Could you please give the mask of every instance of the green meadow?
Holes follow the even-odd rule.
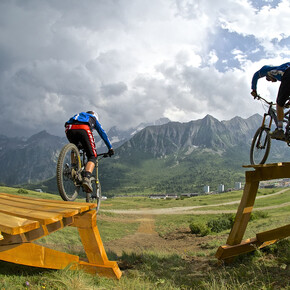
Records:
[[[117,261],[123,274],[119,281],[102,277],[90,275],[82,271],[73,271],[69,269],[53,270],[41,269],[18,265],[0,261],[0,289],[290,289],[289,277],[290,273],[290,239],[284,239],[272,245],[248,254],[241,255],[228,264],[224,264],[215,258],[215,254],[219,246],[224,245],[230,232],[229,228],[216,232],[210,231],[204,236],[192,233],[189,226],[193,223],[208,225],[214,220],[222,220],[226,218],[224,211],[236,212],[242,195],[242,191],[235,191],[221,194],[205,195],[175,200],[153,200],[146,197],[116,197],[102,201],[100,213],[97,218],[98,227],[109,259]],[[244,238],[255,237],[256,233],[282,226],[290,223],[290,189],[283,192],[281,187],[270,189],[259,189],[253,213],[253,218],[249,223]],[[85,258],[85,254],[76,228],[67,227],[37,241],[44,246],[78,255]],[[10,193],[19,195],[20,200],[22,195],[33,197],[49,199],[60,199],[60,197],[50,194],[5,187],[0,187],[0,192]],[[196,207],[174,215],[170,209]],[[122,209],[122,213],[115,212]],[[196,210],[200,214],[193,214]],[[134,210],[139,212],[130,213]]]

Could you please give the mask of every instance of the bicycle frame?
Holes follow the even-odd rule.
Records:
[[[103,158],[105,158],[109,156],[108,153],[102,153],[98,154],[96,159],[95,166],[95,176],[92,181],[95,182],[96,188],[96,193],[97,195],[99,191],[100,192],[99,172],[99,160]],[[86,162],[86,155],[83,149],[79,149],[80,155],[82,159],[82,163],[81,161],[82,166],[81,171],[83,171],[85,170]]]
[[[269,130],[271,130],[271,128],[273,121],[273,119],[277,127],[278,123],[278,119],[277,118],[275,109],[273,107],[274,104],[271,102],[270,103],[263,99],[269,106],[268,111],[267,113],[264,113],[263,121],[262,122],[262,126],[260,126]],[[269,115],[270,118],[268,124],[266,124],[266,120]]]
[[[270,131],[271,131],[271,127],[274,119],[275,126],[278,127],[278,120],[276,110],[272,107],[276,105],[276,104],[272,102],[269,102],[265,99],[261,97],[257,97],[262,100],[267,104],[269,105],[268,112],[266,113],[264,113],[264,115],[261,127],[262,127]],[[285,123],[285,125],[286,133],[285,131],[286,140],[285,140],[290,147],[290,109],[284,113],[284,116],[283,123]],[[270,117],[269,121],[266,125],[266,120],[268,116]]]

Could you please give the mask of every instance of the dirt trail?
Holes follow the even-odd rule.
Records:
[[[155,231],[155,222],[154,215],[136,216],[132,216],[131,222],[140,222],[139,228],[135,233],[116,240],[105,242],[104,245],[107,251],[111,251],[120,256],[124,253],[130,254],[131,253],[140,254],[151,250],[155,252],[157,251],[171,253],[169,254],[177,253],[181,254],[186,259],[191,259],[190,257],[193,252],[198,252],[203,244],[207,243],[216,238],[213,236],[197,237],[191,234],[189,228],[177,229],[179,230],[174,229],[169,233],[162,237]],[[115,217],[100,216],[100,219],[115,220]],[[120,216],[119,221],[129,220]],[[122,268],[126,268],[126,265],[122,265]]]
[[[113,217],[104,215],[100,215],[99,219],[105,220],[113,222],[116,221],[130,223],[140,222],[139,228],[134,234],[126,236],[122,238],[110,241],[104,243],[106,249],[115,253],[119,256],[124,252],[128,254],[133,253],[140,253],[150,250],[172,253],[177,253],[181,254],[183,258],[192,260],[192,253],[198,252],[211,241],[217,238],[214,236],[196,237],[196,235],[191,234],[189,228],[177,229],[179,230],[174,229],[169,233],[162,237],[155,231],[155,219],[156,215],[165,214],[205,214],[228,213],[236,213],[236,210],[201,210],[202,208],[211,206],[212,207],[234,204],[239,204],[240,200],[212,205],[198,206],[172,208],[158,209],[122,210],[101,210],[105,212],[111,212],[119,214],[118,217]],[[273,194],[257,197],[257,199],[266,198],[271,196],[278,195],[288,190],[289,189],[285,189]],[[264,210],[279,207],[289,206],[290,202],[284,204],[260,208]],[[199,268],[204,266],[208,267],[208,264],[204,262],[201,257],[195,267]],[[126,264],[122,266],[126,269]],[[225,242],[227,236],[225,234]]]
[[[226,205],[239,204],[240,200],[222,203],[210,205],[193,206],[181,207],[166,208],[154,209],[149,209],[127,210],[102,210],[105,212],[110,212],[118,214],[139,215],[151,215],[172,214],[193,214],[197,215],[202,214],[208,214],[231,213],[236,213],[236,209],[232,210],[199,210],[203,208],[213,207],[217,207]],[[260,208],[254,208],[254,210],[267,210],[276,208],[289,206],[290,202],[279,205],[271,206]],[[256,199],[266,198],[281,194],[290,189],[286,188],[278,192],[271,194],[260,196],[259,195]]]
[[[164,239],[158,235],[158,234],[155,230],[155,221],[153,217],[149,215],[143,216],[138,216],[129,222],[141,222],[137,230],[134,234],[126,236],[122,238],[105,243],[105,247],[109,250],[115,253],[120,256],[123,252],[128,253],[134,252],[135,253],[140,253],[146,250],[155,249],[164,244]],[[113,220],[111,217],[100,217],[100,219]],[[118,221],[124,221],[121,216]]]

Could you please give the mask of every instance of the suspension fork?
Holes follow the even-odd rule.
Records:
[[[95,177],[96,187],[96,191],[97,191],[99,187],[99,183],[98,170],[98,164],[99,162],[98,157],[97,157],[95,165],[96,176]]]
[[[261,128],[265,128],[267,131],[267,129],[270,130],[272,124],[273,118],[271,114],[264,114],[263,120],[262,123]],[[261,131],[258,138],[256,145],[257,148],[262,145],[259,143],[261,142],[262,132],[264,131]],[[266,125],[265,127],[266,119],[267,116],[270,116],[270,121],[269,119],[268,128]],[[265,137],[264,144],[263,143],[262,147],[265,147],[267,140]]]

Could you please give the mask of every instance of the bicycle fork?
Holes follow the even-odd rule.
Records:
[[[268,114],[264,114],[263,120],[262,123],[261,128],[265,128],[266,131],[270,131],[271,125],[272,125],[272,121],[273,119],[271,115],[270,118],[268,126],[265,125],[266,121],[266,116],[267,118]],[[256,146],[259,149],[264,149],[266,145],[267,141],[266,137],[263,142],[264,144],[261,145],[261,141],[262,135],[263,130],[261,130],[261,131],[258,138]]]
[[[95,175],[96,191],[96,196],[99,197],[98,194],[99,196],[99,189],[100,183],[99,185],[98,170],[98,162],[99,162],[97,158],[95,166],[96,175]]]

